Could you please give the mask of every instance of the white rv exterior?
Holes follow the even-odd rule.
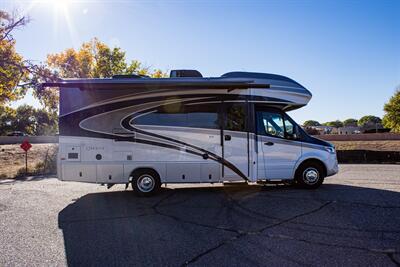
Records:
[[[204,78],[196,71],[175,71],[172,78],[154,79],[143,77],[118,77],[107,79],[70,79],[43,85],[60,87],[59,146],[58,176],[60,180],[108,184],[125,184],[132,183],[134,190],[140,194],[154,193],[162,183],[212,183],[230,181],[295,181],[306,187],[317,188],[325,177],[335,174],[338,170],[335,148],[330,144],[307,135],[285,112],[305,106],[311,98],[311,93],[298,83],[286,77],[272,74],[237,72],[228,73],[218,78]]]

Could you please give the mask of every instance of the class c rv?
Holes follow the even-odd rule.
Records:
[[[89,79],[67,79],[42,85],[46,87],[59,87],[60,93],[58,176],[60,180],[96,183],[111,186],[115,184],[131,184],[134,191],[140,195],[150,195],[157,191],[162,184],[177,183],[218,183],[244,181],[254,183],[294,183],[306,188],[318,188],[325,178],[339,172],[334,145],[308,135],[286,112],[306,106],[312,96],[310,92],[296,81],[280,75],[248,72],[230,72],[218,77],[204,78],[197,70],[172,70],[169,78],[153,78],[135,75],[118,75],[111,78]]]

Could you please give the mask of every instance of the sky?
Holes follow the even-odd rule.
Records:
[[[383,106],[394,93],[400,82],[400,0],[362,1],[216,1],[110,1],[92,0],[82,1],[66,0],[20,1],[0,0],[0,8],[9,11],[17,10],[22,14],[27,14],[31,20],[29,24],[15,33],[17,51],[27,59],[44,61],[48,53],[56,53],[70,47],[79,48],[80,44],[95,37],[112,46],[118,46],[125,50],[128,61],[136,59],[147,65],[165,70],[186,68],[199,70],[205,76],[219,76],[230,71],[250,71],[280,74],[296,80],[312,92],[313,97],[306,107],[289,113],[299,123],[311,119],[323,122],[339,119],[359,118],[365,115],[383,116]],[[24,103],[39,105],[36,99],[29,95],[12,106]]]

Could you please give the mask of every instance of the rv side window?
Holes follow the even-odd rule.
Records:
[[[215,103],[201,104],[191,104],[185,105],[185,112],[187,112],[188,127],[201,128],[219,129],[219,105]]]
[[[146,113],[134,119],[132,124],[139,125],[171,126],[180,127],[205,128],[215,129],[219,129],[219,124],[218,115],[219,105],[211,103],[205,104],[200,103],[190,104],[176,103],[162,106],[148,113]]]

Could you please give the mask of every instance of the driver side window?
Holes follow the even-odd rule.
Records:
[[[285,136],[285,131],[283,119],[283,116],[279,113],[263,111],[258,111],[257,114],[258,130],[258,134],[264,135],[268,135],[276,137],[284,138]]]
[[[293,140],[297,139],[297,129],[295,124],[286,116],[281,113],[272,111],[257,111],[256,115],[257,117],[257,134],[289,139]]]

